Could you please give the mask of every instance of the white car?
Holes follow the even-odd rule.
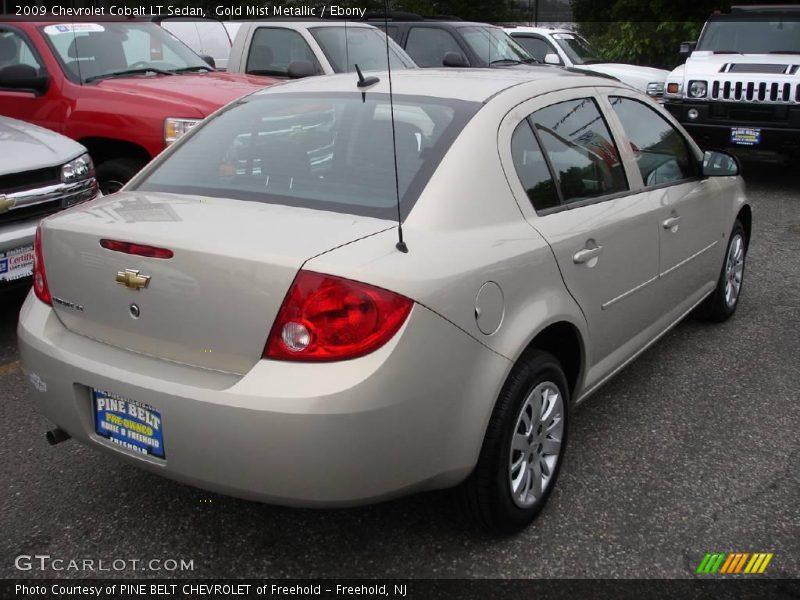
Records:
[[[606,62],[587,40],[575,32],[565,29],[553,29],[538,27],[519,26],[505,28],[508,33],[533,56],[541,62],[600,73],[614,77],[632,87],[646,93],[650,96],[659,98],[663,96],[665,80],[669,73],[665,70],[629,64]]]
[[[241,23],[237,28],[228,66],[230,72],[279,77],[297,78],[314,75],[354,72],[357,64],[362,71],[381,70],[387,67],[387,41],[383,32],[370,24],[338,21],[250,21]],[[392,69],[416,68],[416,63],[390,38],[388,42]]]
[[[212,19],[171,18],[157,21],[162,27],[171,33],[182,42],[203,58],[210,57],[213,61],[213,66],[220,70],[226,70],[232,45],[232,38],[226,26],[220,21]]]
[[[40,220],[63,209],[97,197],[99,192],[92,162],[84,146],[53,131],[22,121],[0,116],[0,292],[10,286],[19,282],[29,282],[33,270],[34,234]]]

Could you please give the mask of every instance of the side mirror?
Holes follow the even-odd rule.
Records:
[[[563,64],[559,56],[555,53],[547,53],[544,57],[544,63],[552,65],[559,65]]]
[[[203,54],[204,55],[199,55],[202,60],[208,64],[211,68],[216,69],[216,64],[215,60],[212,56]]]
[[[464,55],[459,52],[448,52],[444,55],[442,63],[444,67],[453,67],[457,68],[462,67],[469,67],[468,61]]]
[[[32,91],[38,95],[44,94],[49,87],[49,76],[45,75],[39,75],[36,69],[28,65],[14,65],[0,69],[0,87],[22,90],[28,90]]]
[[[712,150],[704,152],[702,164],[702,170],[703,176],[709,177],[718,176],[737,176],[740,172],[740,168],[738,160],[732,155],[725,152]]]
[[[304,60],[296,60],[290,62],[287,69],[287,74],[290,79],[298,79],[316,75],[317,74],[315,66],[310,61]]]
[[[695,49],[697,45],[697,41],[688,41],[686,42],[682,42],[679,47],[679,54],[684,57],[688,57]]]

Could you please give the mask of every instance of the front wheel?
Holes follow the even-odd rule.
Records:
[[[737,219],[734,224],[729,240],[716,289],[701,305],[698,312],[700,317],[711,321],[722,322],[734,315],[742,290],[747,247],[745,230],[741,222]]]
[[[101,190],[104,195],[110,195],[120,190],[146,163],[138,159],[128,158],[118,158],[105,161],[99,164],[96,169],[96,176]]]
[[[536,350],[531,352],[514,367],[498,399],[489,424],[476,468],[458,490],[463,507],[471,518],[491,530],[500,533],[509,533],[519,530],[531,522],[543,508],[557,480],[566,447],[569,403],[569,390],[563,370],[557,359],[548,353]]]

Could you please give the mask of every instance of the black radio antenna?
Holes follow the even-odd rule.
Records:
[[[389,87],[390,113],[392,133],[392,144],[394,165],[395,185],[398,229],[398,241],[395,248],[404,253],[408,253],[408,248],[403,237],[399,182],[397,155],[396,134],[393,99],[393,92],[391,66],[390,49],[388,29],[388,21],[389,7],[388,0],[384,0],[384,28],[386,48],[387,64],[387,72]]]

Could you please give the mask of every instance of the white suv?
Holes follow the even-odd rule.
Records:
[[[509,26],[504,29],[535,58],[541,62],[613,76],[620,81],[653,97],[659,98],[663,95],[665,79],[669,73],[665,70],[627,64],[606,62],[589,42],[575,32],[564,29],[554,29],[539,27],[517,26]]]
[[[683,42],[680,53],[688,56],[685,64],[678,67],[668,76],[665,94],[666,108],[675,116],[703,148],[733,148],[754,157],[776,154],[800,156],[800,6],[744,7],[732,7],[730,13],[718,13],[711,16],[705,25],[697,42]]]

